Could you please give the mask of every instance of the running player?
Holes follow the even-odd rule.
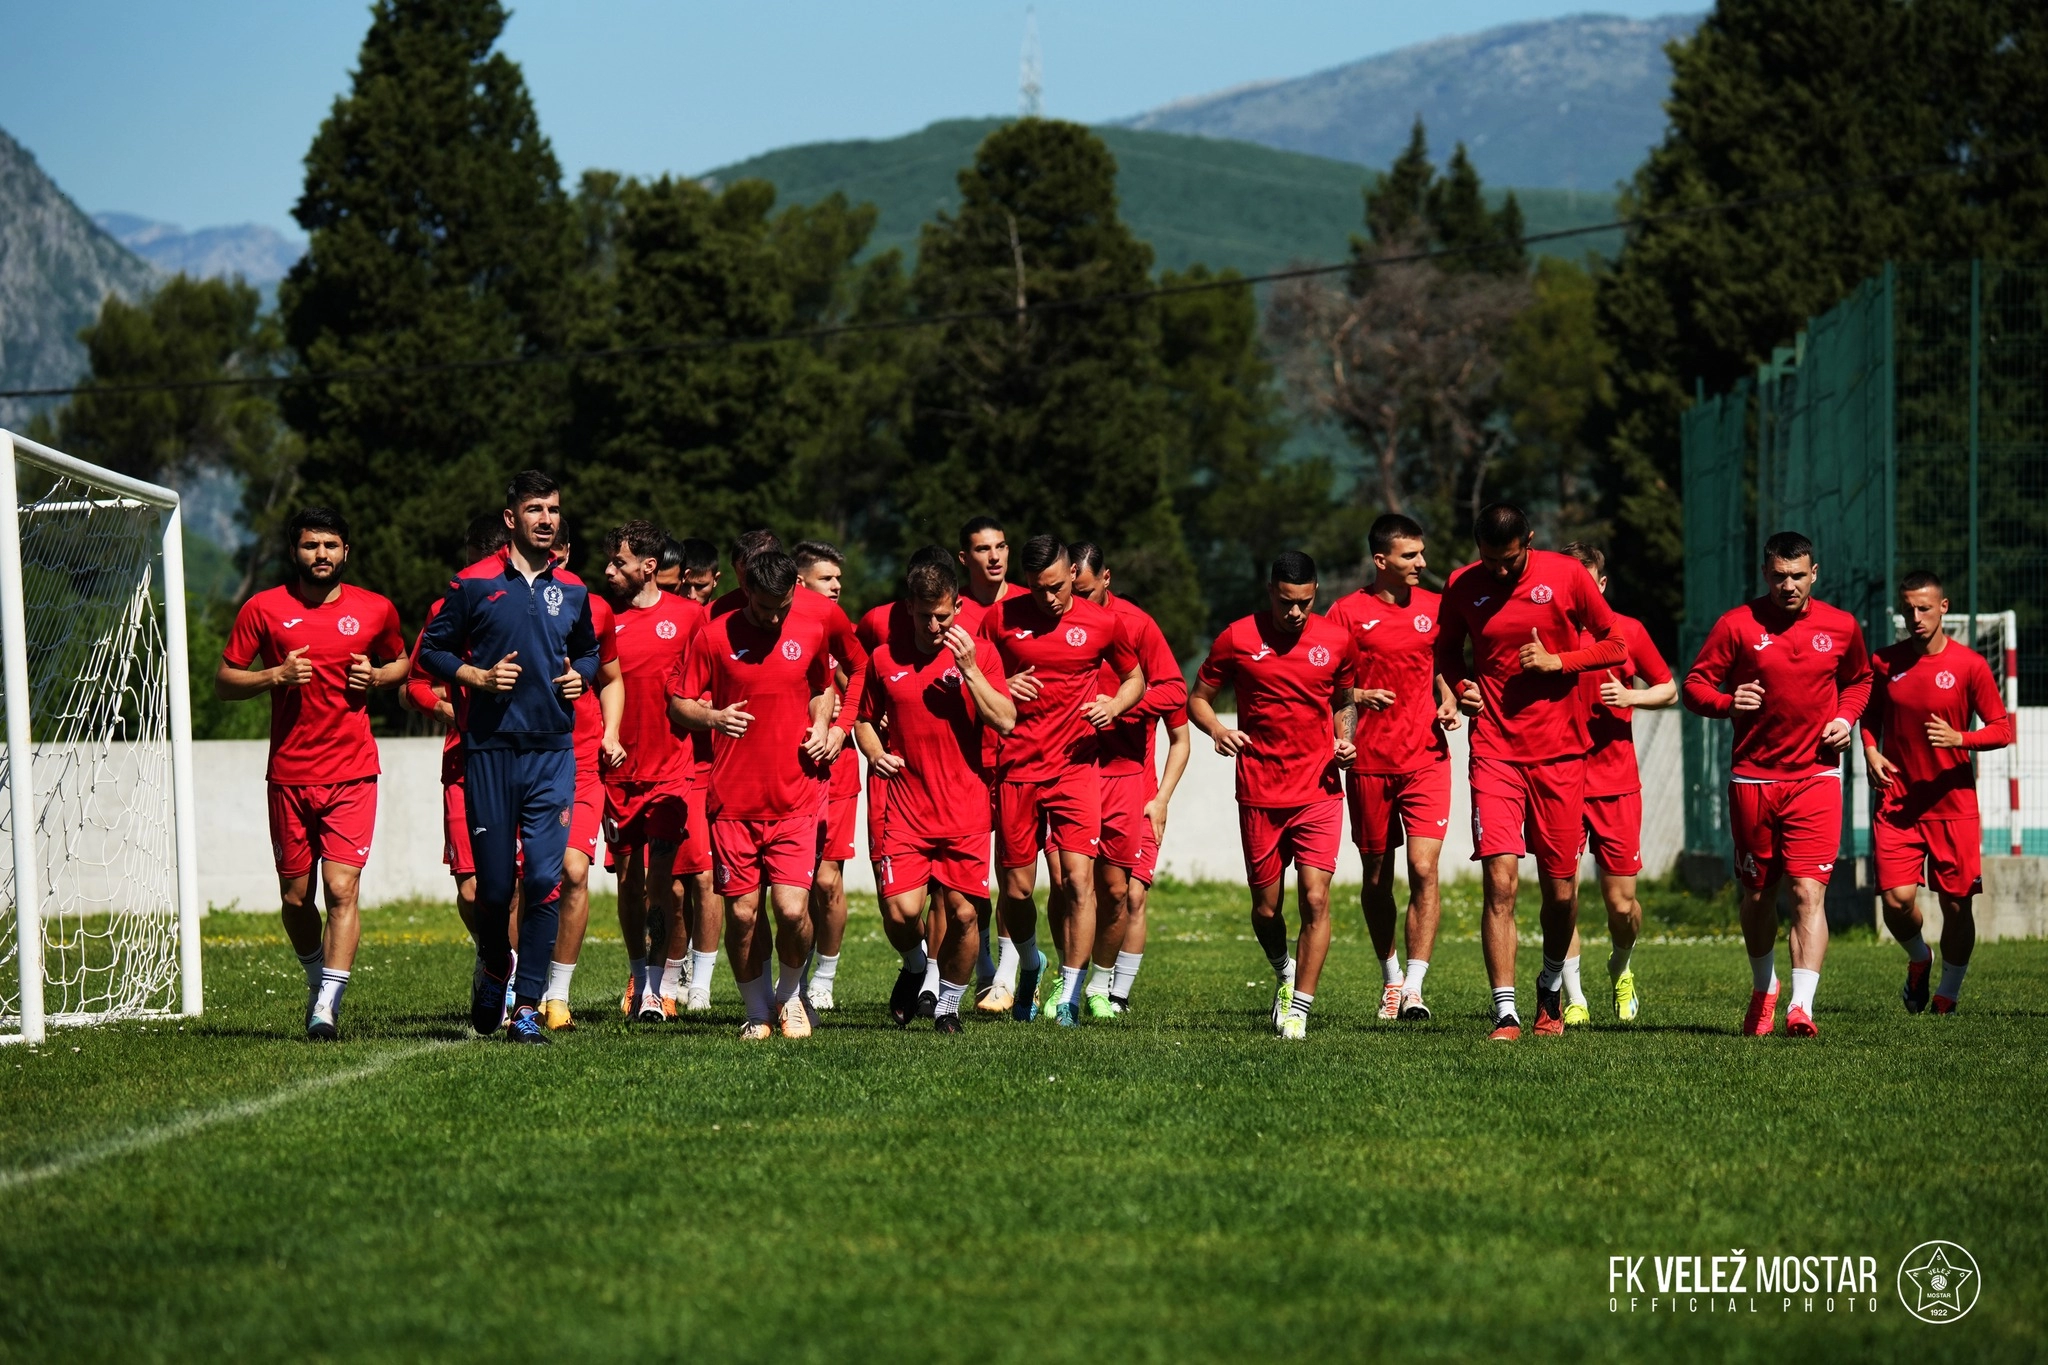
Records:
[[[552,1031],[574,1031],[575,1025],[569,1006],[569,995],[589,917],[589,877],[602,831],[605,799],[603,773],[624,758],[617,736],[623,708],[624,686],[617,667],[614,612],[601,592],[587,594],[599,650],[600,682],[574,699],[576,786],[564,856],[559,921],[541,1013],[543,1025]],[[555,552],[558,563],[566,567],[573,552],[565,520],[558,534]],[[582,583],[581,578],[564,567],[558,570],[558,581]]]
[[[508,487],[505,514],[509,543],[495,555],[467,567],[451,582],[440,611],[427,625],[419,652],[420,667],[445,685],[468,689],[464,779],[477,872],[476,965],[472,980],[471,1023],[480,1035],[498,1028],[507,980],[516,974],[509,937],[514,885],[521,887],[520,950],[507,1041],[539,1045],[550,1041],[539,1012],[556,938],[569,819],[575,798],[575,699],[596,684],[617,679],[616,663],[601,665],[587,589],[561,567],[554,547],[561,523],[559,486],[539,470],[517,474]]]
[[[1232,623],[1216,637],[1189,699],[1189,720],[1212,739],[1219,754],[1237,761],[1235,782],[1254,933],[1276,976],[1271,1016],[1274,1030],[1283,1039],[1302,1040],[1330,940],[1329,891],[1342,835],[1343,793],[1340,770],[1353,762],[1357,664],[1346,630],[1314,613],[1318,574],[1312,557],[1292,550],[1275,557],[1269,572],[1267,609]],[[1298,958],[1289,953],[1283,907],[1285,869],[1292,862],[1297,872]],[[1237,726],[1225,726],[1212,703],[1224,687],[1236,689]]]
[[[739,1036],[751,1041],[769,1038],[778,1015],[785,1038],[809,1037],[813,1025],[801,989],[812,943],[809,896],[815,871],[820,801],[833,752],[827,740],[835,703],[827,632],[820,616],[795,609],[802,597],[794,560],[777,549],[747,555],[740,571],[747,599],[744,608],[715,616],[693,641],[680,676],[670,675],[670,716],[684,728],[713,734],[713,762],[708,800],[716,877],[728,924],[727,948],[748,1016]],[[770,979],[771,943],[781,971]],[[772,915],[761,914],[765,893]]]
[[[1365,923],[1383,974],[1380,1019],[1426,1020],[1431,1016],[1422,993],[1440,917],[1439,859],[1450,812],[1450,761],[1445,731],[1459,726],[1455,701],[1436,669],[1435,650],[1441,626],[1441,597],[1419,585],[1426,560],[1422,526],[1402,514],[1379,516],[1367,534],[1375,579],[1332,605],[1328,620],[1344,629],[1358,655],[1356,760],[1345,777],[1351,828],[1366,873],[1361,895]],[[1406,971],[1395,951],[1394,856],[1405,844],[1407,864]]]
[[[2014,741],[2014,727],[1987,663],[1976,650],[1951,642],[1942,627],[1949,605],[1939,579],[1928,571],[1907,574],[1901,585],[1901,609],[1908,637],[1873,653],[1871,704],[1863,719],[1865,754],[1870,775],[1882,798],[1871,822],[1873,851],[1887,928],[1906,950],[1909,963],[1902,999],[1909,1013],[1928,1008],[1931,954],[1924,940],[1916,893],[1925,880],[1942,906],[1942,973],[1931,1002],[1935,1014],[1954,1013],[1975,942],[1973,896],[1981,891],[1981,831],[1971,751],[2004,748]],[[1972,712],[1984,723],[1969,730]]]
[[[1778,921],[1775,890],[1780,878],[1790,878],[1795,909],[1789,937],[1794,992],[1785,1027],[1791,1037],[1817,1037],[1812,1011],[1828,938],[1823,896],[1839,852],[1842,821],[1841,758],[1870,694],[1869,662],[1860,628],[1851,615],[1811,596],[1818,569],[1811,541],[1795,532],[1779,532],[1766,540],[1763,570],[1768,592],[1724,614],[1713,624],[1684,682],[1685,707],[1701,716],[1731,718],[1735,729],[1729,807],[1744,934],[1752,963],[1753,991],[1741,1030],[1757,1037],[1774,1033],[1779,981],[1774,968]]]
[[[959,554],[965,597],[984,610],[1003,600],[1021,594],[1025,589],[1008,581],[1007,572],[1010,549],[1002,526],[994,517],[976,516],[962,526],[959,537]]]
[[[230,702],[270,695],[271,717],[267,773],[269,823],[279,884],[283,927],[305,973],[309,996],[303,1025],[308,1039],[330,1041],[338,1037],[338,1014],[359,945],[358,883],[373,841],[379,757],[366,707],[369,692],[402,683],[409,666],[393,603],[379,595],[342,581],[350,547],[347,521],[331,509],[309,506],[292,518],[285,535],[293,575],[287,583],[253,595],[238,611],[215,675],[215,696]],[[324,930],[312,881],[317,862],[328,912]]]
[[[1480,559],[1451,580],[1442,599],[1437,668],[1472,717],[1470,772],[1475,858],[1483,864],[1482,947],[1494,994],[1492,1039],[1511,1042],[1522,1036],[1515,999],[1516,903],[1520,856],[1534,853],[1542,889],[1543,969],[1537,980],[1537,1034],[1562,1034],[1561,979],[1576,927],[1577,871],[1583,841],[1585,756],[1590,745],[1576,674],[1621,664],[1626,637],[1582,564],[1566,555],[1533,549],[1527,519],[1519,507],[1496,502],[1481,509],[1473,528]],[[1474,654],[1469,667],[1465,655],[1468,638]]]
[[[900,1028],[917,1016],[929,956],[920,923],[928,895],[938,897],[946,924],[939,990],[933,1013],[935,1032],[960,1033],[960,1007],[978,955],[981,923],[989,918],[988,883],[990,823],[981,729],[1009,732],[1018,710],[1005,688],[999,651],[991,641],[971,635],[959,624],[959,590],[950,564],[925,561],[907,570],[903,605],[910,627],[879,642],[870,656],[857,737],[877,786],[889,790],[875,855],[885,932],[903,960],[889,1010]]]
[[[818,866],[812,888],[811,905],[814,939],[814,955],[806,988],[813,1007],[821,1012],[833,1009],[837,967],[846,925],[847,904],[843,872],[845,860],[852,858],[861,784],[860,759],[854,744],[844,744],[833,764],[824,811]],[[819,540],[800,541],[791,552],[798,568],[800,586],[836,604],[840,603],[844,574],[844,556],[837,548]],[[845,674],[845,665],[835,657],[831,660],[837,685],[843,693],[850,681]]]
[[[1099,735],[1139,701],[1145,691],[1145,675],[1116,615],[1074,594],[1074,571],[1065,544],[1042,534],[1024,543],[1018,565],[1027,591],[1003,599],[984,614],[978,633],[996,644],[1009,690],[1019,704],[1016,726],[1004,737],[998,752],[996,798],[997,852],[1002,878],[999,911],[1023,961],[1012,1017],[1034,1018],[1037,984],[1045,961],[1036,944],[1035,874],[1041,848],[1045,849],[1062,919],[1052,925],[1061,960],[1061,983],[1052,1013],[1062,1027],[1079,1025],[1083,982],[1095,940],[1094,867],[1102,826],[1101,787],[1095,760]],[[1114,697],[1099,697],[1098,680],[1105,660],[1123,680]]]
[[[1636,879],[1641,867],[1641,783],[1632,730],[1633,711],[1669,708],[1676,700],[1678,685],[1640,620],[1615,612],[1624,635],[1626,655],[1620,666],[1582,673],[1580,684],[1591,744],[1585,767],[1585,839],[1594,857],[1607,916],[1611,947],[1608,966],[1617,1020],[1632,1023],[1640,1012],[1640,998],[1631,964],[1631,953],[1641,931],[1642,907],[1636,895]],[[1563,1022],[1570,1027],[1591,1022],[1581,981],[1580,943],[1576,931],[1565,964]],[[1608,589],[1604,553],[1595,546],[1573,543],[1563,551],[1583,564],[1604,597]]]
[[[1102,836],[1096,867],[1097,930],[1085,1001],[1091,1018],[1110,1018],[1126,1011],[1145,946],[1147,895],[1154,876],[1169,804],[1190,751],[1186,713],[1187,687],[1176,658],[1154,619],[1111,589],[1112,575],[1097,544],[1081,541],[1068,548],[1075,567],[1075,593],[1119,616],[1147,680],[1143,698],[1100,737],[1097,762],[1103,793]],[[1162,780],[1155,762],[1155,735],[1163,723],[1170,737]],[[1098,685],[1098,696],[1112,696],[1120,681],[1106,664]]]
[[[607,862],[618,877],[618,917],[629,960],[628,1011],[648,1023],[672,1016],[689,949],[687,892],[673,868],[686,831],[694,763],[689,745],[675,735],[667,717],[666,682],[706,617],[704,606],[682,595],[662,592],[655,581],[666,536],[650,522],[634,519],[613,530],[606,538],[605,580],[615,606],[614,634],[624,686],[623,711],[619,732],[623,760],[604,769]]]

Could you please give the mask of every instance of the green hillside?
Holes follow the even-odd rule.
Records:
[[[1241,142],[1105,126],[1096,130],[1117,158],[1123,213],[1136,232],[1153,245],[1160,268],[1180,269],[1195,262],[1260,274],[1300,262],[1337,262],[1362,224],[1362,185],[1372,172],[1348,163]],[[956,174],[1000,119],[946,120],[901,138],[805,144],[777,150],[708,173],[719,184],[750,177],[771,181],[785,202],[811,203],[837,190],[878,207],[879,219],[871,250],[898,248],[914,256],[921,224],[957,203]],[[1550,189],[1516,189],[1531,232],[1603,223],[1613,212],[1612,195]],[[1550,251],[1575,258],[1592,249],[1614,250],[1614,233],[1557,242]]]

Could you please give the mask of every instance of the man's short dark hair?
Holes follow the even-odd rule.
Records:
[[[1578,560],[1595,577],[1605,576],[1605,554],[1599,547],[1581,542],[1572,542],[1563,547],[1563,553]]]
[[[287,524],[286,543],[288,549],[295,550],[303,532],[310,530],[334,533],[339,537],[345,547],[351,544],[348,524],[344,516],[334,509],[323,506],[310,506],[301,509]]]
[[[560,493],[560,486],[550,475],[538,470],[525,470],[513,476],[507,489],[505,506],[509,510],[515,510],[525,502],[538,497],[542,498]]]
[[[1526,544],[1530,538],[1530,528],[1526,514],[1519,506],[1506,502],[1493,502],[1482,507],[1474,520],[1474,540],[1481,546],[1497,549],[1516,544]]]
[[[463,554],[466,563],[475,563],[495,554],[509,543],[509,533],[504,525],[501,513],[479,515],[471,520],[465,534]]]
[[[1085,540],[1069,543],[1068,548],[1069,558],[1077,569],[1084,569],[1098,575],[1104,571],[1105,563],[1102,549],[1096,542]]]
[[[904,582],[905,598],[911,602],[931,602],[959,596],[958,579],[951,563],[927,560],[914,563],[906,571]]]
[[[972,518],[964,523],[959,532],[959,549],[964,551],[969,548],[973,537],[984,531],[991,530],[1003,535],[1004,529],[1001,523],[991,516],[982,515]]]
[[[707,540],[695,537],[688,537],[677,542],[680,567],[685,574],[715,571],[718,567],[718,555],[715,545]]]
[[[773,531],[764,528],[746,531],[736,536],[732,544],[731,559],[735,568],[742,571],[754,555],[766,552],[780,552],[784,549],[781,540]]]
[[[1792,561],[1803,557],[1812,560],[1815,556],[1814,545],[1805,535],[1796,532],[1782,531],[1769,536],[1764,547],[1764,558],[1766,562],[1774,559]]]
[[[1925,589],[1933,589],[1939,593],[1943,591],[1944,586],[1941,580],[1933,571],[1925,569],[1917,569],[1904,576],[1899,587],[1902,594]]]
[[[1368,533],[1368,543],[1371,554],[1391,554],[1396,540],[1407,539],[1420,541],[1424,539],[1423,527],[1413,519],[1400,513],[1386,513],[1377,518],[1372,524]]]
[[[795,590],[798,579],[797,561],[779,549],[758,552],[746,561],[746,579],[749,590],[776,599],[785,597]]]
[[[937,544],[928,544],[913,552],[906,563],[905,573],[924,563],[943,563],[951,572],[957,563],[954,553]]]
[[[679,571],[682,566],[682,550],[681,543],[672,537],[664,536],[659,558],[658,572]]]
[[[1038,575],[1070,558],[1065,543],[1057,537],[1050,535],[1036,535],[1026,541],[1017,553],[1017,569],[1027,583],[1035,582]]]
[[[844,554],[836,547],[826,542],[815,540],[805,540],[797,543],[790,552],[798,567],[800,573],[807,571],[818,562],[829,562],[843,569],[845,560]]]
[[[665,532],[651,522],[643,519],[632,519],[611,530],[605,537],[603,548],[608,558],[622,548],[637,557],[660,557],[670,541]]]
[[[1315,584],[1319,581],[1317,567],[1312,557],[1302,551],[1285,551],[1275,557],[1270,567],[1269,582],[1276,585],[1281,584],[1295,585]]]

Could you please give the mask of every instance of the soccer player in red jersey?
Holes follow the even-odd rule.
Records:
[[[395,609],[389,599],[341,581],[349,553],[349,528],[338,512],[311,506],[294,516],[285,533],[294,576],[287,583],[253,595],[238,612],[215,674],[215,695],[236,702],[268,693],[272,704],[267,775],[269,820],[285,930],[305,973],[309,992],[304,1026],[308,1039],[333,1040],[360,933],[357,902],[360,875],[373,843],[379,758],[366,707],[369,692],[401,683],[410,668]],[[318,863],[328,912],[324,933],[311,877]]]
[[[965,598],[984,610],[1007,598],[1021,595],[1026,589],[1007,580],[1007,572],[1010,550],[1003,528],[995,518],[984,515],[972,518],[960,530],[958,558],[961,566]]]
[[[1678,688],[1672,674],[1640,620],[1616,612],[1625,640],[1626,655],[1621,665],[1580,675],[1591,747],[1586,764],[1585,807],[1586,840],[1596,862],[1611,941],[1609,968],[1616,1018],[1629,1023],[1639,1016],[1640,1002],[1630,959],[1641,928],[1642,908],[1636,894],[1636,879],[1641,867],[1641,780],[1633,741],[1632,716],[1637,709],[1662,709],[1675,703]],[[1590,1022],[1580,976],[1580,945],[1576,933],[1565,964],[1563,1021],[1570,1027]],[[1594,545],[1570,544],[1564,551],[1585,566],[1603,596],[1608,588],[1604,553]]]
[[[1102,836],[1096,865],[1097,925],[1092,968],[1084,992],[1087,1012],[1096,1019],[1123,1014],[1141,964],[1146,938],[1147,895],[1153,880],[1171,798],[1191,750],[1186,715],[1187,688],[1178,662],[1156,622],[1137,605],[1111,591],[1112,575],[1097,544],[1082,541],[1068,547],[1076,569],[1075,592],[1120,617],[1147,680],[1142,699],[1099,737],[1098,762],[1103,794]],[[1163,779],[1155,763],[1155,734],[1162,723],[1168,731],[1169,743]],[[1106,664],[1098,685],[1098,696],[1112,696],[1120,681]]]
[[[1083,981],[1095,940],[1096,905],[1094,871],[1102,824],[1100,776],[1095,765],[1099,735],[1142,698],[1146,678],[1117,615],[1074,594],[1074,570],[1065,545],[1056,537],[1040,535],[1024,543],[1017,563],[1027,591],[1001,600],[984,614],[978,633],[997,645],[1010,694],[1018,701],[1018,720],[998,749],[996,796],[997,851],[1002,877],[999,911],[1023,961],[1011,1017],[1034,1018],[1037,984],[1045,959],[1036,947],[1036,865],[1042,847],[1060,896],[1054,932],[1061,959],[1061,984],[1051,1013],[1062,1027],[1079,1025]],[[1123,681],[1107,701],[1098,695],[1098,682],[1105,660]]]
[[[1515,993],[1517,860],[1526,852],[1535,854],[1542,889],[1543,969],[1537,980],[1537,1034],[1562,1034],[1561,987],[1565,961],[1576,929],[1577,870],[1584,834],[1584,763],[1590,744],[1577,674],[1622,663],[1626,637],[1585,568],[1567,555],[1533,549],[1526,515],[1512,504],[1495,503],[1481,509],[1473,527],[1480,560],[1452,578],[1442,599],[1437,668],[1472,717],[1470,768],[1475,854],[1484,872],[1482,946],[1493,989],[1494,1040],[1511,1042],[1521,1036]]]
[[[1817,1036],[1812,1010],[1829,934],[1823,905],[1826,885],[1838,855],[1842,824],[1841,758],[1870,694],[1869,661],[1860,627],[1850,614],[1812,597],[1818,567],[1810,540],[1796,533],[1780,532],[1766,540],[1763,569],[1768,592],[1724,614],[1711,628],[1683,684],[1683,704],[1697,715],[1731,718],[1735,729],[1729,805],[1743,928],[1752,966],[1753,992],[1741,1029],[1757,1037],[1774,1032],[1779,983],[1774,967],[1778,920],[1774,891],[1781,878],[1790,878],[1795,913],[1789,936],[1794,990],[1785,1025],[1791,1037]]]
[[[847,919],[847,902],[843,874],[844,862],[855,855],[854,838],[861,785],[860,759],[855,744],[845,744],[834,761],[826,799],[818,867],[814,877],[811,901],[815,950],[806,988],[813,1007],[821,1012],[833,1009],[836,974]],[[836,604],[840,603],[844,576],[844,556],[836,547],[821,541],[801,541],[791,550],[798,567],[800,587]],[[848,685],[844,664],[834,656],[835,681],[843,693]]]
[[[770,1038],[778,1014],[785,1038],[809,1037],[813,1025],[801,990],[812,942],[809,898],[816,862],[820,800],[833,754],[827,739],[834,709],[830,643],[822,618],[794,608],[803,597],[793,559],[777,549],[748,555],[741,572],[747,598],[744,608],[713,617],[692,642],[683,670],[670,683],[670,716],[686,729],[713,734],[713,760],[708,801],[717,885],[725,901],[728,951],[748,1016],[740,1036],[749,1041]],[[770,983],[771,938],[781,971]],[[765,887],[774,925],[761,913]]]
[[[673,580],[661,582],[662,591],[676,592],[707,606],[718,596],[718,587],[721,577],[716,548],[711,542],[695,537],[669,542],[674,548],[675,567],[672,574],[668,567],[669,553],[665,548],[661,578]]]
[[[920,922],[929,895],[938,898],[946,924],[933,1027],[942,1035],[961,1032],[960,1007],[978,956],[981,923],[989,918],[988,884],[990,817],[981,729],[1007,732],[1015,723],[1017,707],[1005,689],[1000,654],[993,642],[969,634],[959,623],[957,579],[948,563],[925,561],[907,570],[903,602],[908,628],[878,642],[870,655],[857,738],[877,785],[889,789],[875,854],[885,931],[903,961],[890,1002],[891,1017],[902,1028],[917,1016],[929,956]]]
[[[1910,963],[1902,998],[1909,1013],[1928,1008],[1931,954],[1924,941],[1916,894],[1924,879],[1933,888],[1943,911],[1941,939],[1943,971],[1931,1004],[1938,1015],[1955,1011],[1975,940],[1973,896],[1981,891],[1981,832],[1971,752],[2007,747],[2014,741],[2014,726],[1988,664],[1976,650],[1949,640],[1942,625],[1949,606],[1939,579],[1929,571],[1908,574],[1901,584],[1901,607],[1908,638],[1873,653],[1871,703],[1863,719],[1865,756],[1872,781],[1882,795],[1871,825],[1874,858],[1887,928],[1906,950]],[[1972,713],[1984,723],[1969,729]]]
[[[624,689],[619,735],[622,759],[604,769],[606,857],[618,877],[618,917],[629,960],[628,1008],[647,1023],[672,1017],[689,946],[688,925],[697,908],[687,904],[688,889],[673,867],[686,830],[695,763],[689,746],[669,725],[665,684],[708,614],[703,605],[684,596],[662,592],[655,581],[666,536],[650,522],[633,519],[606,536],[605,580],[614,607],[613,629]]]
[[[1367,538],[1375,575],[1371,583],[1333,603],[1327,619],[1345,630],[1358,656],[1356,760],[1344,777],[1351,827],[1366,872],[1361,899],[1364,919],[1383,973],[1380,1019],[1427,1020],[1431,1015],[1422,995],[1440,917],[1439,859],[1450,812],[1450,760],[1444,732],[1460,725],[1455,700],[1437,671],[1435,653],[1441,622],[1441,596],[1419,585],[1426,563],[1422,526],[1404,515],[1390,512],[1374,521]],[[1394,949],[1396,912],[1393,887],[1396,851],[1405,845],[1407,862],[1406,971]]]
[[[1317,595],[1317,567],[1308,555],[1290,550],[1275,558],[1269,572],[1267,609],[1232,623],[1216,637],[1189,699],[1190,721],[1213,740],[1218,753],[1236,760],[1236,790],[1255,935],[1277,978],[1271,1021],[1279,1037],[1302,1040],[1330,940],[1329,889],[1342,836],[1343,789],[1339,771],[1354,760],[1356,658],[1346,630],[1312,611]],[[1298,959],[1289,955],[1283,910],[1284,874],[1290,862],[1297,871]],[[1238,726],[1224,726],[1212,703],[1223,687],[1235,688]]]

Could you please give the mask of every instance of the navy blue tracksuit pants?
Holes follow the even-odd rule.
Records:
[[[476,875],[476,936],[479,952],[486,963],[502,963],[508,950],[510,910],[515,881],[523,890],[516,995],[521,1003],[537,1003],[544,994],[558,927],[560,891],[576,775],[573,749],[488,748],[470,750],[465,756],[465,792]],[[523,873],[518,861],[523,848]]]

